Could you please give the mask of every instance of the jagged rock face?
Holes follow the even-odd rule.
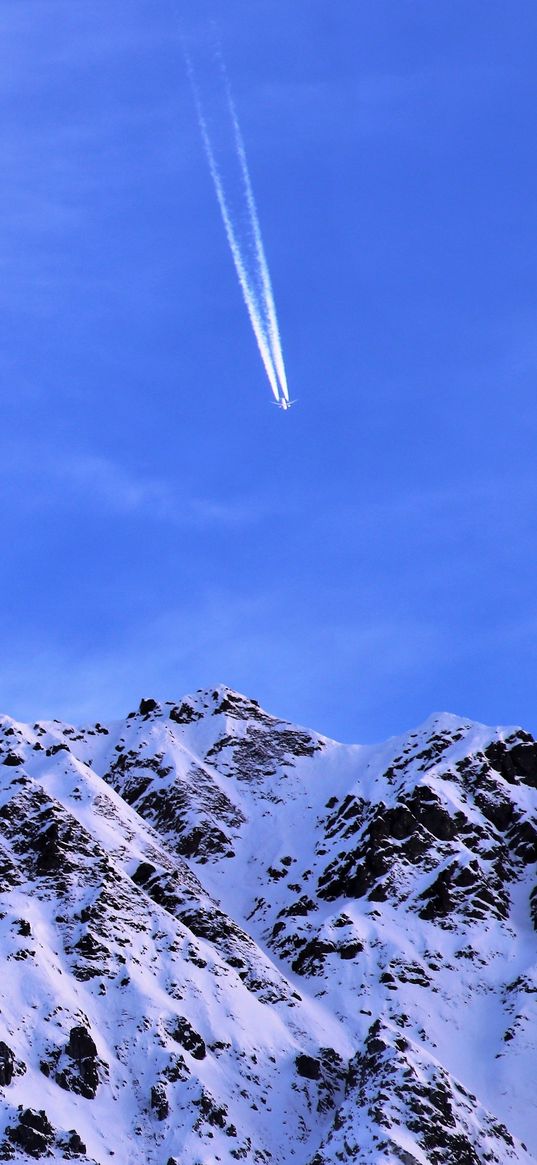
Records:
[[[57,722],[29,725],[0,720],[0,939],[4,970],[0,979],[0,1159],[22,1162],[34,1158],[155,1165],[230,1162],[329,1165],[348,1160],[363,1165],[526,1165],[537,1160],[537,1109],[533,1081],[537,1036],[537,744],[522,730],[493,730],[449,716],[432,717],[421,729],[379,747],[344,746],[269,716],[256,702],[222,687],[163,704],[148,696],[120,723],[77,728]]]

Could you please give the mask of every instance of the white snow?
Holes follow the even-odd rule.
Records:
[[[247,699],[222,687],[147,709],[112,725],[80,729],[54,721],[31,727],[1,718],[0,765],[0,866],[2,873],[0,1036],[26,1070],[1,1089],[0,1132],[20,1120],[17,1107],[43,1109],[58,1135],[49,1152],[60,1161],[65,1157],[57,1138],[76,1128],[92,1161],[166,1165],[170,1155],[185,1165],[220,1161],[335,1164],[341,1153],[364,1165],[390,1161],[458,1162],[454,1147],[427,1149],[427,1126],[441,1123],[434,1097],[449,1093],[453,1117],[444,1127],[474,1146],[477,1162],[537,1162],[537,1109],[532,1082],[536,1051],[537,965],[529,896],[536,882],[530,832],[535,825],[537,790],[522,774],[509,781],[487,761],[486,748],[528,741],[514,728],[497,730],[446,714],[432,717],[413,732],[374,747],[342,745],[269,716]],[[72,1027],[84,1026],[97,1046],[99,1084],[93,1099],[58,1084]],[[440,874],[449,886],[450,908],[425,910]],[[487,815],[487,798],[511,808],[502,829]],[[321,1066],[318,1080],[296,1070],[296,1057],[311,1057]],[[160,1120],[151,1095],[159,1085],[170,1110]],[[433,1115],[417,1121],[412,1092]],[[179,1037],[177,1025],[185,1022],[194,1036]],[[205,1055],[196,1055],[196,1039],[205,1043]],[[521,828],[531,847],[523,854]]]

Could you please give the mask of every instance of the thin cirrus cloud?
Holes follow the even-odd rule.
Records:
[[[255,498],[224,501],[209,497],[189,497],[179,484],[133,472],[119,462],[101,455],[69,453],[51,456],[48,451],[28,448],[19,452],[11,464],[5,459],[0,469],[0,482],[4,496],[8,501],[10,492],[16,492],[20,506],[34,512],[74,508],[99,513],[111,519],[129,516],[179,527],[236,526],[257,522],[267,515],[267,505]]]
[[[380,136],[416,137],[423,133],[439,107],[455,116],[462,111],[467,116],[469,106],[486,103],[506,78],[505,70],[483,67],[469,61],[463,68],[458,64],[456,76],[449,66],[394,72],[373,73],[354,67],[352,72],[335,77],[258,84],[259,113],[264,119],[263,133],[270,133],[272,127],[277,126],[279,134],[283,124],[293,138],[300,131],[302,143],[310,136],[318,149],[319,139],[331,143]],[[284,115],[290,109],[294,110],[292,120]],[[270,117],[264,117],[264,110],[270,110]]]
[[[96,312],[95,301],[132,294],[130,272],[126,279],[122,264],[129,267],[128,243],[135,244],[137,269],[153,279],[152,258],[143,252],[143,242],[116,229],[126,210],[135,217],[147,186],[159,188],[159,177],[176,183],[189,167],[185,138],[192,129],[181,116],[177,89],[183,74],[172,11],[146,13],[143,6],[117,0],[102,20],[92,1],[39,0],[26,6],[6,0],[0,14],[0,29],[5,49],[0,84],[3,113],[0,131],[3,177],[0,192],[0,219],[3,238],[0,295],[6,310],[39,319],[68,307],[71,291],[82,301],[83,313]]]
[[[311,727],[327,731],[337,719],[337,703],[343,693],[352,711],[358,737],[374,739],[379,687],[383,688],[384,698],[396,697],[400,687],[432,664],[437,653],[448,648],[436,628],[410,620],[404,625],[388,618],[340,626],[336,618],[320,627],[310,626],[305,637],[294,637],[278,618],[278,610],[285,597],[283,590],[278,600],[272,592],[244,598],[209,586],[187,607],[166,610],[140,626],[118,628],[108,650],[87,646],[84,650],[48,641],[45,634],[40,642],[20,643],[18,657],[13,651],[0,670],[0,685],[12,693],[8,713],[23,720],[56,716],[75,722],[124,716],[145,695],[174,700],[190,690],[223,682],[260,700],[269,711],[297,720],[306,719]],[[256,660],[256,682],[252,688],[251,661]],[[283,698],[282,675],[290,678]],[[333,647],[338,641],[342,649],[334,658]]]
[[[170,608],[135,626],[130,619],[116,627],[109,644],[63,645],[43,632],[26,643],[22,634],[14,650],[7,650],[0,672],[0,686],[11,694],[5,711],[23,720],[56,716],[76,722],[122,717],[145,695],[174,700],[194,689],[223,682],[260,700],[268,710],[343,739],[370,742],[384,737],[386,702],[396,709],[392,727],[398,732],[413,726],[412,711],[404,702],[409,685],[421,693],[432,687],[438,700],[425,706],[467,715],[464,698],[451,699],[445,708],[445,692],[432,683],[441,660],[443,668],[461,668],[478,649],[493,655],[530,631],[535,633],[535,622],[510,618],[486,632],[478,627],[471,636],[455,637],[435,620],[377,612],[374,617],[339,620],[335,608],[325,620],[293,631],[282,614],[286,601],[285,589],[243,596],[207,585],[196,598],[180,608]],[[255,665],[255,679],[252,683],[252,661]]]
[[[13,81],[18,78],[21,86],[31,90],[43,75],[54,75],[58,65],[63,64],[75,71],[80,63],[94,63],[96,59],[108,59],[161,43],[164,33],[174,26],[172,18],[167,13],[161,21],[153,14],[150,20],[145,19],[143,8],[138,9],[128,0],[117,0],[107,15],[106,22],[96,19],[96,9],[93,0],[81,0],[74,6],[62,0],[39,0],[31,5],[31,24],[29,20],[28,5],[21,5],[19,0],[3,0],[0,18],[0,31],[3,37],[10,37],[13,49],[5,63],[0,81],[0,90],[4,84],[13,92]],[[21,58],[27,60],[28,52],[32,50],[38,68],[20,73],[19,64]]]

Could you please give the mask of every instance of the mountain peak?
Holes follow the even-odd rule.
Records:
[[[436,714],[415,730],[376,746],[342,745],[266,713],[255,701],[221,684],[169,702],[146,696],[124,720],[78,728],[54,720],[27,726],[3,716],[0,721],[0,860],[3,888],[0,940],[4,958],[0,1000],[0,1159],[73,1158],[102,1165],[113,1155],[133,1165],[233,1161],[329,1165],[339,1162],[453,1165],[536,1161],[536,1116],[531,1074],[536,1052],[535,997],[537,743],[520,728],[494,729],[446,713]]]

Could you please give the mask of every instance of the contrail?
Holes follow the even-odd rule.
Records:
[[[225,87],[228,107],[233,129],[235,147],[241,175],[249,229],[253,246],[253,255],[249,255],[240,231],[236,228],[210,134],[192,61],[182,36],[184,54],[189,80],[194,98],[200,131],[209,168],[239,283],[270,386],[276,402],[289,401],[287,380],[270,276],[263,244],[259,220],[243,139],[220,46],[217,46],[217,54]]]
[[[247,270],[242,256],[240,244],[233,224],[227,203],[224,187],[208,130],[192,65],[187,55],[187,63],[190,80],[195,100],[198,120],[209,168],[237,275],[259,350],[272,391],[276,401],[280,400],[278,380],[262,317],[249,281]]]
[[[219,49],[219,59],[225,83],[228,105],[233,126],[236,148],[242,176],[251,229],[254,242],[255,256],[262,293],[262,306],[273,362],[276,370],[281,391],[286,400],[290,400],[280,335],[270,274],[264,248],[255,198],[244,143],[224,61]]]

